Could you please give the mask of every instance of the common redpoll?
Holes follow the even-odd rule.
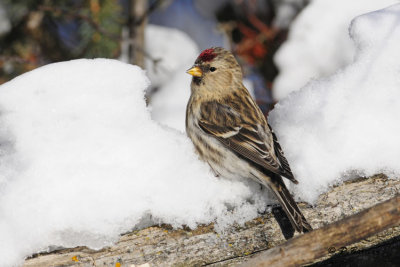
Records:
[[[208,162],[215,174],[220,175],[226,178],[252,179],[263,185],[270,187],[276,196],[295,230],[299,232],[305,232],[313,230],[301,212],[284,183],[282,176],[297,184],[298,182],[294,177],[275,135],[263,114],[242,83],[242,72],[240,66],[231,52],[219,47],[214,47],[205,50],[198,56],[193,67],[186,72],[192,75],[191,93],[186,112],[186,131],[193,143],[197,152],[202,160]]]

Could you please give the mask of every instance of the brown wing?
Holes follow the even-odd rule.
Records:
[[[275,153],[277,156],[283,170],[282,176],[286,177],[292,181],[297,184],[298,182],[294,177],[289,164],[287,160],[284,155],[283,150],[282,150],[280,145],[275,134],[269,124],[268,125],[273,137]]]
[[[281,151],[279,144],[275,141],[271,143],[259,133],[258,125],[254,124],[244,123],[239,113],[234,111],[228,106],[214,102],[213,105],[216,105],[213,110],[218,110],[218,119],[213,120],[204,116],[198,122],[201,129],[214,137],[227,147],[231,149],[243,158],[248,161],[274,173],[284,176],[296,183],[297,183],[290,170],[287,160],[284,158],[282,153],[279,154],[275,151]],[[281,158],[285,160],[280,162]]]

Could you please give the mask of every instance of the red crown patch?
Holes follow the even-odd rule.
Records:
[[[217,53],[215,53],[213,48],[208,48],[210,49],[205,49],[198,57],[198,59],[202,60],[204,62],[212,61],[217,55],[215,54]]]

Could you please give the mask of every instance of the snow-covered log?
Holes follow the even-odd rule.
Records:
[[[192,230],[188,229],[174,230],[167,225],[155,226],[121,235],[120,239],[115,245],[97,251],[82,247],[63,249],[33,256],[25,261],[24,267],[43,266],[118,266],[118,262],[123,266],[135,266],[147,263],[152,266],[234,266],[258,255],[262,252],[285,242],[279,226],[271,212],[266,214],[246,223],[242,226],[234,226],[221,233],[216,233],[211,225],[202,226]],[[314,230],[359,212],[374,205],[385,201],[399,194],[400,190],[400,181],[389,179],[382,175],[378,175],[373,177],[344,183],[321,195],[314,207],[299,204]],[[343,248],[343,247],[326,246],[327,256],[316,260],[322,260],[344,251],[353,252],[364,250],[400,235],[400,226],[389,228],[389,229]],[[335,240],[331,240],[333,245]]]

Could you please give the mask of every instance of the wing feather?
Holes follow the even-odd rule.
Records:
[[[218,121],[211,121],[209,117],[203,116],[198,122],[200,128],[205,132],[213,136],[224,145],[232,150],[241,157],[248,161],[274,173],[284,176],[296,183],[297,183],[296,179],[293,176],[288,163],[276,138],[275,134],[271,131],[273,137],[273,141],[271,144],[260,132],[258,124],[254,124],[245,123],[240,114],[228,106],[214,102],[213,105],[218,105],[214,107],[218,112]]]

